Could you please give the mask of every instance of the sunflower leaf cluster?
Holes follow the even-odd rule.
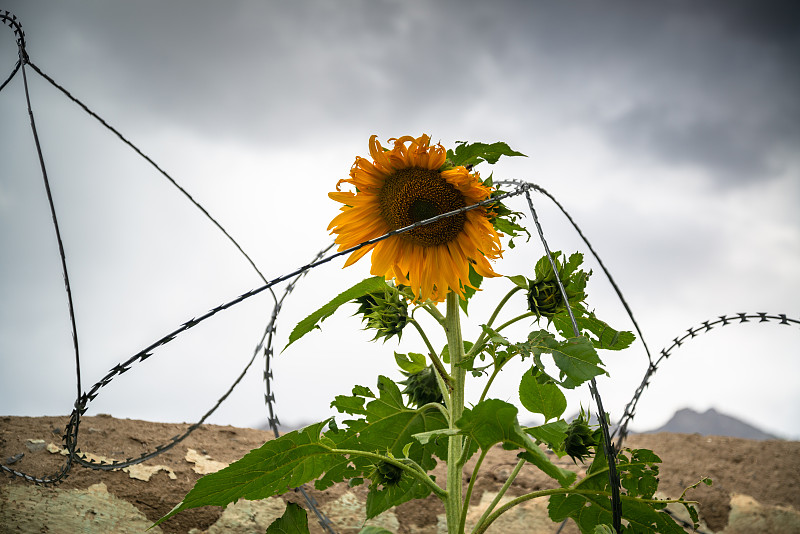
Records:
[[[549,322],[558,314],[566,311],[568,305],[574,309],[582,306],[581,302],[586,299],[585,287],[591,273],[578,268],[584,259],[581,253],[574,253],[566,261],[562,261],[560,250],[552,253],[552,255],[557,271],[554,270],[547,256],[542,257],[537,263],[534,270],[536,277],[532,280],[528,280],[527,296],[529,310],[536,314],[537,318],[547,318]],[[558,279],[560,279],[567,297],[566,302],[558,284]]]
[[[681,534],[685,532],[665,510],[667,503],[652,502],[658,483],[658,472],[661,459],[650,450],[642,449],[625,449],[617,455],[616,471],[619,475],[625,499],[621,517],[629,524],[625,531],[648,533]],[[579,527],[581,532],[611,532],[612,514],[607,502],[602,501],[585,494],[567,493],[551,496],[548,506],[548,512],[551,519],[556,522],[560,522],[571,517]],[[610,494],[611,488],[608,476],[608,461],[602,446],[594,445],[594,460],[587,471],[587,476],[575,485],[576,489],[601,492],[605,495]],[[681,499],[678,501],[686,508],[694,524],[694,528],[698,528],[698,513],[692,504]]]
[[[527,293],[528,309],[539,319],[544,318],[564,337],[574,337],[573,317],[581,335],[587,337],[596,349],[621,350],[630,346],[635,339],[634,333],[627,331],[618,331],[597,317],[594,311],[588,309],[585,304],[587,297],[586,286],[592,272],[579,269],[583,262],[583,255],[576,252],[565,259],[560,251],[552,252],[553,259],[559,274],[558,280],[547,256],[543,256],[537,263],[534,270],[535,278],[531,280],[523,276],[512,276],[508,278]],[[566,303],[558,285],[560,279],[567,297]],[[573,311],[571,318],[569,310]]]
[[[583,336],[573,337],[561,340],[546,330],[531,331],[525,341],[513,342],[484,324],[483,329],[488,338],[483,351],[493,359],[495,367],[501,367],[518,355],[523,359],[532,357],[535,367],[533,372],[539,384],[553,383],[562,388],[572,389],[606,372],[602,367],[603,363],[589,339]],[[544,372],[545,366],[542,356],[550,354],[558,372],[558,380]],[[468,361],[464,363],[471,369],[475,361]]]

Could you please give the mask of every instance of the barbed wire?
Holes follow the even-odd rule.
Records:
[[[0,83],[0,92],[4,88],[17,73],[21,67],[23,62],[23,58],[27,58],[27,54],[25,51],[25,35],[17,18],[9,12],[4,10],[5,11],[0,11],[0,21],[5,25],[9,26],[14,32],[16,39],[19,57],[11,73],[1,85]]]
[[[13,29],[16,37],[19,58],[7,79],[0,86],[0,92],[22,69],[26,99],[31,125],[47,193],[59,247],[72,327],[76,364],[77,399],[81,398],[81,375],[78,340],[64,250],[37,132],[28,89],[27,77],[24,68],[27,64],[91,116],[97,120],[154,167],[218,228],[244,257],[262,280],[267,280],[252,259],[218,221],[166,172],[124,136],[30,61],[25,45],[24,31],[16,17],[7,10],[0,13],[0,20]],[[56,483],[67,477],[74,463],[95,469],[110,470],[141,462],[167,451],[187,437],[207,419],[225,400],[246,374],[263,346],[264,340],[268,335],[269,350],[265,350],[265,383],[267,391],[266,397],[270,416],[268,422],[278,437],[277,421],[271,399],[270,388],[271,374],[269,370],[272,338],[275,331],[275,323],[283,300],[293,289],[297,279],[288,285],[282,298],[279,302],[273,290],[269,289],[275,303],[271,318],[248,363],[229,389],[205,415],[181,435],[176,436],[168,443],[158,446],[150,453],[146,453],[136,460],[129,459],[124,462],[107,462],[87,461],[84,456],[78,455],[77,439],[81,413],[77,401],[62,438],[68,453],[66,460],[60,471],[49,477],[40,478],[0,465],[0,470],[39,484]],[[297,488],[323,528],[330,534],[335,534],[332,523],[318,507],[317,502],[302,488]],[[316,258],[331,248],[330,246],[323,251]]]
[[[785,325],[800,324],[799,320],[789,318],[784,314],[771,315],[767,313],[724,315],[715,320],[703,322],[701,326],[689,329],[682,337],[676,337],[671,346],[662,350],[658,359],[654,362],[641,330],[619,287],[579,226],[554,196],[536,184],[520,180],[506,180],[495,182],[498,186],[509,185],[514,188],[478,203],[445,213],[390,232],[347,249],[328,255],[334,243],[323,249],[310,262],[287,274],[268,280],[250,257],[218,221],[166,172],[116,129],[31,62],[25,49],[25,35],[17,18],[7,11],[1,11],[0,20],[14,31],[20,56],[9,77],[0,86],[0,92],[21,70],[31,124],[59,247],[72,327],[76,366],[77,398],[62,438],[68,454],[65,463],[58,472],[47,476],[37,477],[0,464],[0,471],[40,485],[55,485],[68,476],[73,464],[99,470],[119,469],[143,462],[171,449],[204,423],[227,398],[249,370],[259,353],[265,356],[264,378],[265,390],[264,399],[269,414],[267,421],[275,436],[279,438],[279,419],[276,414],[271,359],[274,355],[273,343],[279,314],[286,299],[299,281],[312,269],[360,249],[442,219],[487,206],[513,196],[525,195],[541,240],[552,263],[553,259],[545,239],[530,196],[530,191],[535,191],[549,198],[567,218],[599,264],[618,296],[634,326],[645,349],[648,360],[648,368],[613,433],[609,433],[599,392],[593,380],[589,390],[597,402],[607,457],[612,459],[627,435],[627,428],[634,415],[639,400],[661,362],[686,341],[719,325],[741,324],[757,318],[760,323],[775,321]],[[262,280],[264,284],[185,322],[177,328],[121,363],[114,366],[85,393],[81,387],[81,371],[78,340],[64,250],[41,148],[36,130],[25,68],[26,64],[147,161],[175,187],[217,227],[244,257]],[[274,303],[270,319],[247,364],[231,386],[201,418],[182,433],[136,458],[128,458],[123,461],[105,461],[87,460],[78,447],[79,424],[89,405],[112,380],[153,355],[155,351],[186,331],[217,314],[267,290],[271,293]],[[323,528],[331,534],[335,534],[331,523],[305,489],[301,487],[295,489],[301,493]],[[289,280],[280,299],[274,294],[273,286]],[[611,475],[611,486],[617,490],[618,505],[619,479]],[[615,529],[618,524],[618,506],[613,506]],[[617,445],[610,441],[619,433]]]
[[[636,407],[641,396],[650,383],[651,378],[658,369],[661,362],[669,357],[672,351],[683,346],[685,342],[700,335],[711,331],[714,327],[719,325],[724,326],[728,325],[749,323],[751,319],[758,319],[758,324],[777,321],[781,325],[791,326],[793,324],[800,325],[800,320],[791,318],[784,314],[771,314],[766,312],[750,313],[740,312],[734,314],[718,316],[715,320],[703,321],[700,326],[688,328],[683,335],[675,338],[670,346],[661,350],[659,358],[654,362],[650,363],[640,384],[637,388],[631,400],[626,406],[613,435],[619,433],[618,442],[619,447],[628,434],[628,425],[635,415]]]
[[[612,527],[617,533],[621,533],[622,508],[620,494],[621,482],[616,468],[617,452],[611,439],[601,396],[594,377],[590,378],[589,385],[590,393],[597,405],[598,412],[597,416],[603,438],[603,447],[609,470],[608,476],[611,493]],[[563,302],[569,304],[569,299],[559,273],[559,269],[546,241],[542,227],[540,223],[529,192],[525,190],[525,196],[536,228],[557,283]],[[581,332],[577,325],[571,306],[567,304],[566,308],[571,322],[574,336],[579,337]]]

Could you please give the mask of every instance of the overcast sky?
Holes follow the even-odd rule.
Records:
[[[635,314],[654,356],[688,328],[723,314],[770,311],[800,318],[800,77],[800,19],[795,2],[400,2],[396,1],[202,2],[195,1],[75,2],[27,0],[0,3],[22,21],[31,61],[129,138],[179,182],[239,241],[268,279],[305,264],[331,240],[325,229],[339,207],[327,197],[358,156],[367,156],[367,138],[426,134],[450,147],[457,141],[505,141],[530,157],[501,160],[493,176],[533,181],[550,191],[574,217],[610,269]],[[223,236],[156,171],[29,67],[31,99],[63,236],[76,311],[84,390],[112,368],[191,318],[262,284],[258,276]],[[75,398],[74,357],[58,253],[29,124],[21,72],[0,94],[0,413],[31,416],[69,414]],[[642,398],[633,429],[660,427],[678,408],[716,409],[785,437],[800,437],[800,329],[772,324],[720,328],[687,343],[663,365]],[[194,328],[101,390],[88,412],[159,421],[196,421],[222,395],[247,363],[273,309],[266,292]],[[379,372],[397,378],[392,352],[421,351],[415,332],[407,332],[401,343],[371,344],[351,306],[274,360],[277,414],[286,425],[319,420],[330,415],[329,401],[358,384],[374,386]],[[310,272],[287,301],[278,323],[277,348],[283,348],[294,323],[369,273],[366,259],[343,271],[341,259]],[[602,354],[611,376],[598,381],[601,395],[616,422],[648,365],[641,344],[625,352]],[[265,421],[261,359],[210,422],[248,426]],[[588,252],[569,225],[544,196],[533,197],[551,249]],[[595,271],[588,289],[590,305],[615,328],[633,328],[594,260],[587,263]],[[529,274],[543,250],[537,239],[507,252],[494,268],[502,274]],[[509,281],[488,281],[464,327],[472,336]],[[0,74],[5,80],[18,57],[12,31],[0,26]],[[500,381],[493,395],[516,403],[518,373]],[[586,388],[569,395],[571,413],[590,402]],[[528,209],[520,197],[508,202],[516,210]]]

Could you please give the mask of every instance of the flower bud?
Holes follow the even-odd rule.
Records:
[[[530,282],[530,286],[528,292],[528,306],[530,311],[534,313],[539,317],[544,317],[551,318],[557,313],[565,308],[563,297],[558,286],[557,282],[548,280]]]
[[[443,398],[436,377],[434,368],[431,366],[417,373],[411,373],[401,372],[408,378],[398,383],[407,386],[401,391],[408,396],[410,404],[419,407],[431,403],[443,403]]]
[[[385,486],[391,486],[396,485],[400,482],[402,475],[402,469],[396,465],[383,461],[378,463],[375,467],[372,478],[375,483]]]
[[[593,456],[591,448],[599,444],[595,431],[589,426],[586,414],[582,409],[580,415],[569,424],[567,432],[567,436],[564,442],[564,451],[571,457],[576,464],[578,459],[583,463],[585,458]]]
[[[383,337],[384,341],[396,335],[400,338],[403,329],[408,321],[408,306],[406,302],[400,295],[398,291],[386,287],[383,291],[376,291],[354,299],[360,305],[357,314],[363,314],[363,320],[366,324],[366,328],[373,329],[377,331],[373,341]]]

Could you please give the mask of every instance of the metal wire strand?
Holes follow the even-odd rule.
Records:
[[[622,509],[620,495],[620,480],[616,468],[616,451],[610,437],[606,416],[601,397],[593,376],[590,381],[590,391],[592,396],[597,404],[598,410],[597,416],[599,421],[603,437],[603,446],[609,468],[609,482],[611,489],[612,516],[613,528],[617,533],[621,533],[621,525]],[[554,273],[563,301],[568,303],[569,301],[552,254],[545,239],[544,234],[533,204],[529,191],[525,190],[525,194],[532,217],[544,249]],[[571,306],[567,305],[566,308],[572,324],[574,336],[577,337],[581,335],[580,330],[577,325]]]

